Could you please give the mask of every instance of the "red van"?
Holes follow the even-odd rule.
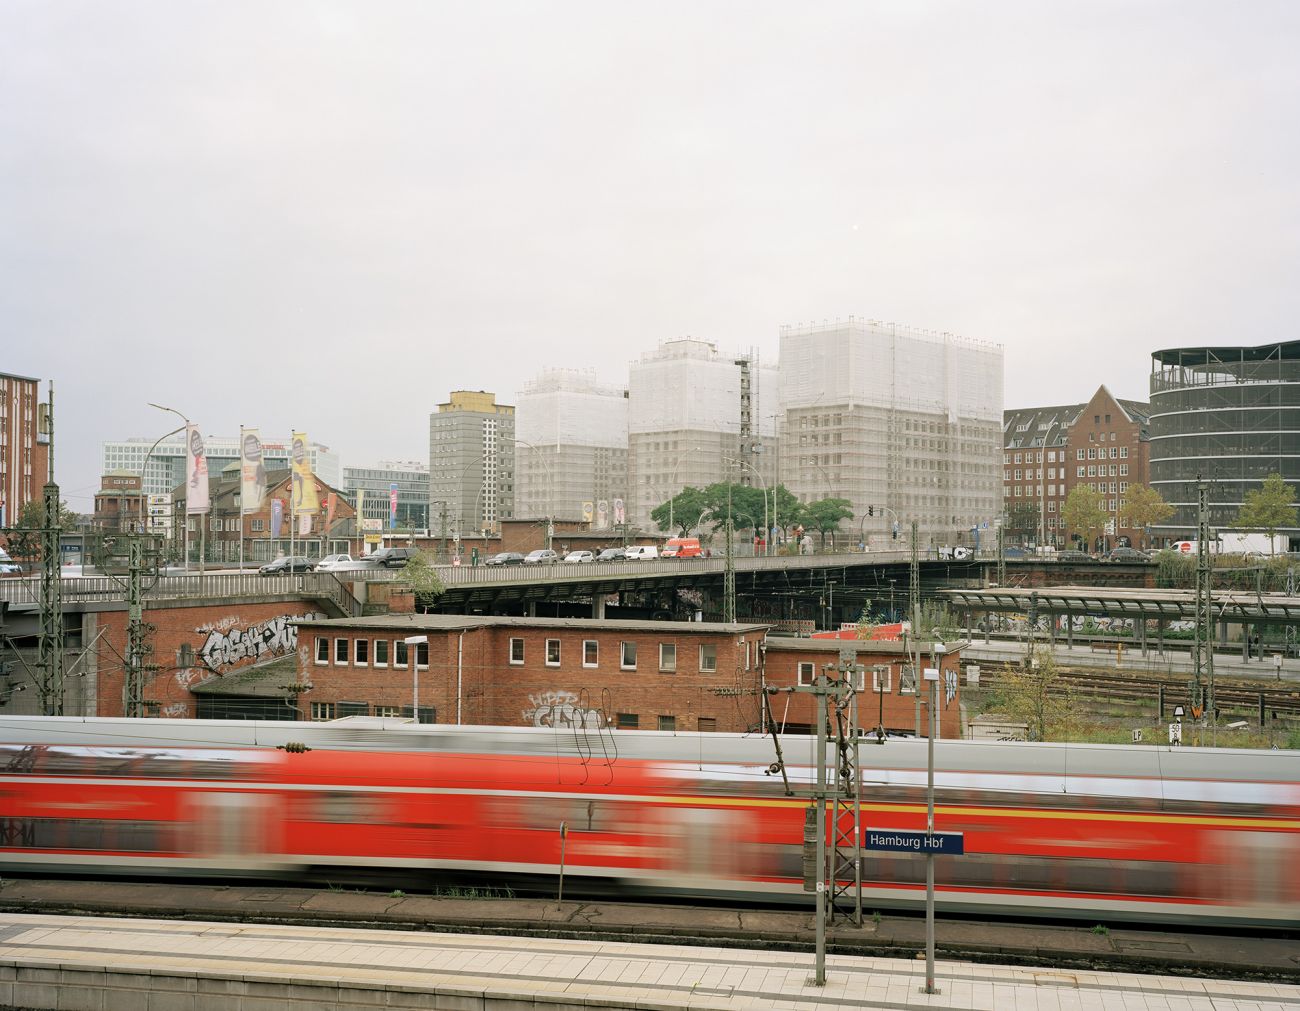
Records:
[[[661,552],[661,557],[668,558],[684,558],[701,557],[703,553],[699,539],[695,537],[675,537],[667,540]]]

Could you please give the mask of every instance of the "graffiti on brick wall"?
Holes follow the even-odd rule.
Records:
[[[188,714],[188,707],[183,703],[172,703],[162,707],[160,713],[163,718],[185,718]]]
[[[313,612],[304,614],[279,616],[247,627],[230,626],[225,629],[218,628],[200,629],[209,631],[208,638],[199,652],[199,658],[209,670],[214,671],[248,661],[254,661],[282,655],[296,654],[297,648],[297,629],[291,622],[301,620],[314,620],[324,616]]]
[[[536,727],[587,729],[601,729],[605,724],[604,714],[599,710],[577,706],[579,699],[576,694],[563,690],[553,690],[528,696],[532,707],[523,711],[523,720]]]

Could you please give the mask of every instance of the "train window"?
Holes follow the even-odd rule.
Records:
[[[518,828],[558,831],[560,823],[564,822],[569,832],[604,832],[617,830],[620,824],[629,824],[626,811],[621,819],[616,814],[618,808],[630,808],[630,805],[583,799],[539,795],[521,798],[518,810]]]
[[[10,819],[0,822],[0,845],[17,848],[84,850],[102,852],[156,852],[173,849],[171,825],[165,822],[123,821],[91,819],[32,818],[28,819]]]
[[[359,792],[325,792],[317,794],[304,794],[297,797],[292,808],[292,816],[295,820],[330,824],[379,824],[389,821],[389,807],[386,796]]]

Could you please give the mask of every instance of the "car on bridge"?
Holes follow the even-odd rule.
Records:
[[[525,559],[523,554],[516,552],[502,551],[486,559],[484,564],[489,566],[502,565],[519,565],[523,563]]]
[[[1103,560],[1110,562],[1143,562],[1151,560],[1147,554],[1139,550],[1125,546],[1114,548]]]
[[[538,549],[531,552],[523,558],[524,564],[552,564],[559,561],[559,556],[554,550],[548,549]]]
[[[612,547],[604,549],[597,554],[595,558],[595,562],[608,562],[625,560],[627,556],[625,547]]]
[[[282,556],[260,567],[258,572],[263,576],[270,576],[297,573],[312,572],[315,567],[315,563],[305,556]]]
[[[577,563],[588,563],[594,561],[595,557],[593,551],[582,549],[571,551],[563,557],[563,562],[572,564]]]
[[[391,568],[404,567],[411,558],[419,552],[413,547],[382,547],[366,557],[362,560],[371,566]]]
[[[352,558],[350,554],[343,553],[329,555],[322,559],[315,567],[315,571],[338,571],[358,568],[364,563]]]
[[[1056,558],[1058,562],[1076,563],[1085,562],[1090,562],[1094,560],[1087,552],[1071,549],[1057,551]]]

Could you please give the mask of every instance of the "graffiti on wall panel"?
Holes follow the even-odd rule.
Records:
[[[606,723],[601,710],[582,707],[576,704],[579,700],[577,694],[563,690],[553,690],[528,696],[533,708],[523,710],[523,720],[533,726],[550,728],[599,729]]]
[[[199,654],[200,661],[212,672],[241,663],[297,653],[297,627],[290,622],[319,619],[324,616],[310,611],[302,615],[283,615],[246,627],[212,628]]]

